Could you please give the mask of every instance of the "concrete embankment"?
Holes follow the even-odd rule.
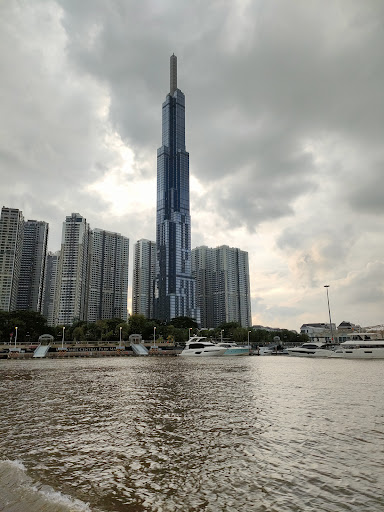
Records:
[[[116,342],[111,343],[105,342],[98,342],[94,343],[70,343],[63,345],[59,343],[52,343],[43,358],[61,358],[86,357],[90,358],[105,357],[141,357],[133,351],[131,346],[127,345],[116,345]],[[8,344],[4,344],[0,346],[0,359],[30,359],[34,357],[38,344],[18,344],[17,346]],[[147,346],[143,344],[148,351],[147,356],[159,356],[163,357],[176,356],[182,350],[168,344],[163,347],[158,346],[156,347]]]

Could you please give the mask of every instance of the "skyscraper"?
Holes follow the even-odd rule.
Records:
[[[72,213],[63,224],[61,249],[58,266],[58,270],[55,300],[55,325],[67,325],[71,324],[76,320],[87,320],[88,292],[88,282],[89,262],[90,240],[91,235],[89,226],[85,219],[79,213]]]
[[[121,318],[126,321],[128,316],[127,307],[128,279],[129,249],[129,239],[120,234],[99,229],[94,229],[92,233],[91,251],[89,279],[88,312],[87,321],[92,322],[101,319]]]
[[[237,322],[243,327],[251,327],[251,310],[248,253],[239,249],[224,245],[216,248],[209,248],[204,246],[193,249],[192,254],[192,265],[193,275],[196,279],[197,297],[197,302],[201,311],[202,323],[203,327],[216,327],[225,322]]]
[[[3,207],[1,212],[0,225],[0,310],[7,311],[12,311],[16,309],[17,305],[17,298],[21,265],[22,247],[24,236],[24,218],[22,212],[18,209]]]
[[[141,314],[148,318],[154,318],[153,303],[156,269],[156,243],[145,239],[141,239],[135,244],[134,255],[133,283],[132,296],[132,314]]]
[[[24,225],[24,237],[22,251],[20,276],[18,287],[17,310],[29,310],[41,312],[44,287],[44,282],[48,234],[48,225],[45,221],[27,220]]]
[[[170,90],[162,107],[162,144],[157,153],[157,202],[156,241],[157,259],[155,301],[155,315],[159,320],[168,321],[175,317],[184,316],[190,316],[200,323],[200,314],[195,302],[195,283],[191,273],[191,228],[189,194],[189,156],[185,144],[185,97],[181,90],[177,88],[177,57],[173,54],[170,59]]]
[[[54,305],[55,301],[56,282],[57,278],[58,267],[58,263],[60,255],[60,250],[54,253],[48,252],[46,259],[45,275],[44,290],[43,296],[41,313],[47,320],[47,324],[51,326],[55,325]]]

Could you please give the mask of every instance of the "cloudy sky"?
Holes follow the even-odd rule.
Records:
[[[81,213],[93,227],[117,231],[129,237],[132,245],[140,238],[155,239],[156,150],[161,144],[161,105],[169,89],[169,56],[174,52],[178,58],[178,86],[187,95],[186,142],[190,154],[192,246],[226,244],[249,251],[253,324],[299,329],[302,323],[329,321],[325,285],[329,284],[332,319],[337,325],[344,319],[366,326],[384,323],[384,197],[384,149],[383,138],[384,116],[384,3],[373,0],[343,0],[330,2],[305,0],[9,0],[0,3],[1,116],[0,121],[1,205],[22,209],[26,218],[50,222],[50,250],[59,250],[62,222],[72,211]]]

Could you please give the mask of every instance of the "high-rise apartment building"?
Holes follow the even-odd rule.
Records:
[[[201,312],[202,326],[207,327],[216,327],[225,322],[237,322],[244,327],[252,326],[251,317],[251,310],[248,253],[239,249],[229,247],[224,245],[216,248],[209,248],[204,246],[193,249],[192,254],[192,269],[196,282],[196,288],[197,302]]]
[[[43,295],[46,257],[48,237],[48,225],[45,221],[27,220],[24,225],[24,237],[22,249],[21,265],[18,289],[17,305],[16,310],[29,310],[41,312]]]
[[[214,296],[216,289],[215,283],[216,275],[215,270],[216,264],[215,253],[215,249],[209,248],[205,246],[201,246],[192,250],[191,258],[192,266],[192,273],[196,283],[196,301],[200,310],[201,322],[202,327],[215,327],[219,324],[217,319],[215,319]]]
[[[91,256],[91,261],[89,279],[88,314],[87,321],[92,322],[101,319],[121,318],[126,321],[128,316],[127,307],[128,281],[129,249],[129,239],[118,233],[114,233],[95,228],[92,233]]]
[[[18,209],[3,207],[1,212],[0,225],[0,310],[7,311],[11,311],[16,310],[17,304],[17,298],[21,265],[22,249],[24,234],[24,220],[22,212]]]
[[[54,252],[56,253],[48,252],[46,259],[45,276],[44,289],[41,313],[47,320],[47,324],[51,326],[55,325],[54,305],[55,301],[55,294],[57,277],[59,256],[60,256],[60,251]]]
[[[156,271],[156,243],[145,239],[141,239],[135,244],[134,253],[133,286],[132,284],[132,313],[143,315],[148,318],[154,318],[154,291]]]
[[[67,325],[71,324],[76,320],[87,320],[88,296],[88,281],[91,233],[89,226],[84,217],[77,213],[72,213],[63,224],[61,249],[59,261],[55,299],[55,325]]]
[[[177,88],[177,57],[173,54],[170,59],[170,90],[162,107],[162,144],[157,153],[157,211],[156,234],[157,265],[156,274],[155,307],[155,315],[159,320],[168,321],[175,317],[184,316],[194,317],[199,324],[200,316],[195,300],[195,283],[191,273],[191,227],[189,193],[189,156],[185,144],[185,97],[181,90]]]

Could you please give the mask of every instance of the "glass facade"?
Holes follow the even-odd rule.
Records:
[[[99,229],[94,229],[91,238],[91,248],[88,293],[88,311],[87,322],[94,322],[105,319],[118,318],[127,321],[128,266],[129,262],[129,239],[120,234]]]
[[[17,297],[21,267],[21,263],[22,249],[24,237],[24,218],[22,212],[17,209],[3,207],[1,211],[0,224],[0,310],[7,311],[14,311],[17,307]]]
[[[232,248],[228,246],[222,246],[215,248],[210,248],[204,246],[193,249],[192,254],[192,274],[196,280],[196,300],[201,312],[201,319],[203,327],[217,327],[224,322],[236,322],[246,328],[251,326],[251,305],[249,275],[248,253],[237,248]]]
[[[146,239],[141,239],[135,244],[134,255],[133,283],[132,288],[132,313],[143,315],[148,318],[154,318],[154,313],[153,309],[154,303],[154,285],[156,277],[156,243]]]
[[[17,310],[29,310],[41,312],[43,296],[46,258],[48,235],[48,223],[41,221],[29,220],[24,223],[24,237],[22,250],[20,274],[18,287]]]
[[[188,316],[196,319],[200,324],[200,316],[195,301],[195,282],[191,274],[191,227],[189,196],[189,156],[185,144],[185,96],[177,87],[177,61],[174,54],[171,58],[171,90],[162,106],[162,146],[158,149],[157,158],[157,202],[156,247],[157,255],[155,301],[155,314],[158,319],[167,321],[180,316]]]

